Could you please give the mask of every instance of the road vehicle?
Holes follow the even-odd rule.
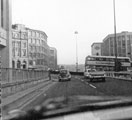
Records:
[[[78,95],[76,96],[60,97],[46,100],[41,106],[37,106],[30,110],[26,111],[18,110],[10,111],[10,114],[4,118],[2,119],[5,120],[49,120],[71,120],[75,119],[73,120],[131,120],[132,118],[132,98],[126,97],[119,97],[97,96],[82,96]]]
[[[59,81],[70,81],[71,79],[71,75],[68,70],[64,69],[61,69],[58,77]]]
[[[96,81],[100,80],[105,81],[105,72],[100,69],[99,70],[93,69],[86,69],[84,73],[84,78],[86,78],[90,79],[91,82],[96,80]]]
[[[90,69],[90,68],[92,69],[103,68],[104,71],[114,71],[115,59],[115,57],[113,56],[90,56],[90,55],[86,57],[85,60],[85,69]],[[127,70],[131,65],[130,58],[128,57],[117,57],[118,63],[119,63],[121,64],[120,69],[122,71],[127,71]]]

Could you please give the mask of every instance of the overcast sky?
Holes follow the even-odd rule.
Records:
[[[15,24],[23,24],[27,27],[43,31],[48,35],[48,44],[51,46],[56,47],[58,56],[58,64],[75,64],[76,62],[76,38],[74,32],[78,31],[77,37],[78,45],[78,58],[79,64],[83,64],[86,56],[91,54],[91,44],[94,42],[102,42],[103,38],[107,36],[109,34],[114,33],[114,29],[113,24],[114,26],[113,13],[113,0],[12,0],[12,23]],[[117,32],[125,31],[129,31],[132,32],[132,0],[115,0],[116,2],[116,14]]]

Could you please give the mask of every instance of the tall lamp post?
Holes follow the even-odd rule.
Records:
[[[78,72],[78,48],[77,41],[77,37],[78,31],[75,31],[76,43],[76,72]]]
[[[117,61],[118,63],[117,58],[117,47],[116,34],[116,20],[115,7],[115,0],[113,0],[113,4],[114,14],[114,36],[115,50],[115,71],[118,71],[118,64]]]

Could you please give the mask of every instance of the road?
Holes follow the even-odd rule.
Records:
[[[61,96],[65,96],[80,95],[84,95],[101,96],[131,96],[132,98],[132,82],[130,81],[117,80],[108,78],[107,77],[106,82],[90,82],[82,77],[79,77],[75,76],[73,77],[72,77],[71,81],[63,82],[61,82],[53,81],[57,83],[55,84],[46,91],[41,94],[38,98],[34,100],[30,103],[24,107],[23,106],[22,110],[26,110],[30,109],[35,106],[37,105],[41,105],[46,99],[53,98]]]

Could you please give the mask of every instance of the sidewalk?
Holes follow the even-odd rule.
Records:
[[[4,98],[2,98],[2,106],[8,105],[9,104],[15,101],[16,101],[21,98],[25,96],[26,95],[27,95],[32,92],[40,88],[41,87],[49,84],[53,82],[51,81],[48,80],[44,81],[44,82],[39,84],[36,86],[34,86],[30,88],[26,89],[23,91],[18,92],[15,94],[8,96]]]

